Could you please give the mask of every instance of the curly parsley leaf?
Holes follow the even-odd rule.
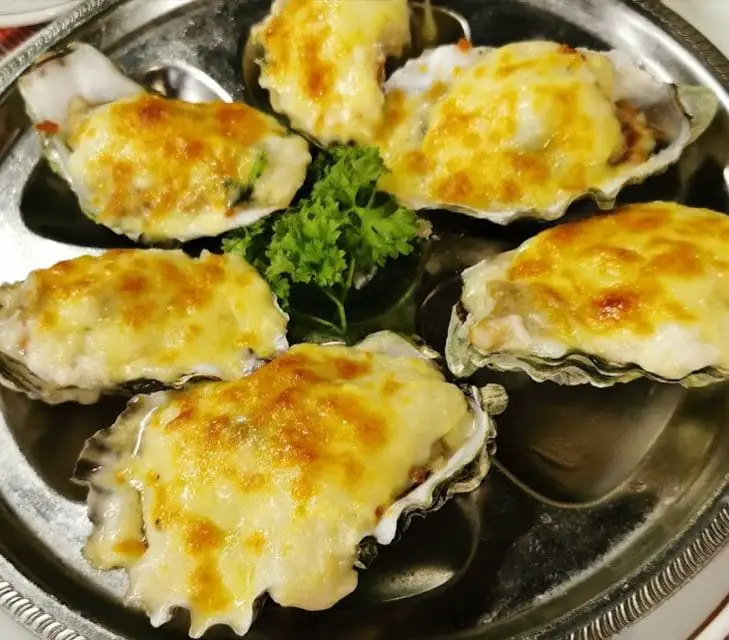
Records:
[[[319,155],[315,169],[318,178],[312,189],[312,199],[330,197],[338,201],[343,208],[350,208],[360,205],[366,205],[371,198],[375,191],[377,182],[386,169],[377,149],[373,147],[334,147],[326,154]]]
[[[330,201],[313,200],[298,210],[282,216],[275,223],[271,240],[265,254],[270,263],[264,274],[269,280],[287,276],[293,283],[314,284],[322,288],[330,288],[340,284],[348,265],[345,252],[338,246],[344,221],[340,216],[330,215],[335,209]]]
[[[312,168],[315,181],[308,196],[299,200],[298,204],[272,219],[265,219],[232,234],[223,242],[224,251],[240,254],[258,269],[269,282],[284,308],[291,308],[293,289],[314,286],[334,307],[336,321],[301,313],[310,321],[316,321],[343,335],[347,327],[345,304],[356,273],[367,273],[386,264],[388,260],[412,253],[420,227],[418,219],[411,210],[399,206],[392,197],[377,190],[377,182],[386,169],[377,149],[373,147],[342,146],[334,148],[320,155]]]
[[[227,237],[223,239],[223,250],[227,253],[236,253],[242,257],[261,272],[265,271],[267,264],[265,261],[265,251],[270,241],[271,224],[269,220],[264,218],[244,228],[239,229],[232,233]]]

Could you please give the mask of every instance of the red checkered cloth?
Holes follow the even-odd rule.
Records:
[[[0,29],[0,59],[2,59],[36,32],[37,27],[21,27],[23,28],[4,29]]]

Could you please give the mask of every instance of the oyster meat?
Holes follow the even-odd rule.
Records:
[[[446,349],[448,366],[456,376],[465,377],[482,367],[523,371],[537,381],[551,380],[566,385],[589,383],[600,388],[642,377],[689,386],[704,385],[729,378],[729,259],[729,216],[709,210],[692,208],[667,201],[632,205],[544,231],[515,249],[472,266],[464,272],[462,298],[453,310]]]
[[[196,260],[179,251],[130,249],[112,251],[96,256],[84,256],[32,272],[25,281],[0,287],[0,383],[51,404],[72,401],[92,404],[103,392],[132,394],[142,389],[180,386],[195,378],[237,378],[251,371],[261,360],[274,357],[287,348],[286,335],[287,316],[280,310],[268,285],[250,265],[235,255],[204,254]]]
[[[355,142],[368,145],[381,123],[384,100],[382,86],[385,59],[389,56],[400,55],[410,41],[410,14],[406,0],[274,0],[269,16],[251,29],[251,40],[260,51],[259,64],[261,68],[259,84],[269,91],[271,104],[275,111],[287,116],[292,126],[322,144]]]
[[[43,60],[17,82],[31,120],[40,134],[51,166],[71,185],[86,216],[120,234],[149,243],[166,243],[216,235],[247,225],[275,211],[286,208],[303,182],[311,159],[306,141],[282,127],[275,119],[241,103],[190,103],[161,97],[148,92],[122,74],[102,53],[87,44],[76,44],[60,54]]]
[[[505,225],[521,217],[551,220],[561,217],[573,201],[589,194],[604,208],[611,207],[624,184],[639,182],[677,162],[684,148],[708,126],[716,110],[717,100],[712,91],[693,86],[679,93],[675,86],[663,84],[619,51],[601,52],[578,50],[554,42],[530,41],[514,43],[499,48],[473,47],[465,40],[456,45],[442,46],[427,52],[394,73],[386,83],[385,119],[377,141],[389,171],[380,184],[411,209],[443,208]]]
[[[259,599],[267,593],[280,605],[316,610],[329,608],[356,588],[362,541],[390,544],[415,512],[437,510],[452,494],[474,490],[487,473],[494,428],[491,415],[504,409],[505,395],[501,386],[487,387],[477,400],[446,381],[436,367],[411,344],[393,333],[381,332],[354,346],[300,344],[240,381],[202,383],[184,390],[136,397],[113,426],[89,439],[76,467],[76,480],[89,485],[89,514],[95,526],[83,553],[91,564],[100,569],[125,568],[129,578],[127,604],[145,609],[155,627],[169,620],[176,606],[190,611],[191,637],[199,637],[214,624],[226,624],[241,636],[250,629]]]

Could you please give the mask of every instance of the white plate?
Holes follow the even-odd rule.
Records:
[[[32,25],[52,20],[72,9],[76,5],[82,0],[0,0],[0,27],[14,27]]]

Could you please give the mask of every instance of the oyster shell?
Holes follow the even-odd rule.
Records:
[[[386,83],[385,123],[378,143],[389,171],[380,184],[411,209],[443,208],[504,225],[523,217],[552,221],[562,216],[573,201],[590,195],[603,208],[610,208],[624,185],[640,182],[677,162],[685,147],[707,129],[719,105],[712,91],[701,87],[677,87],[660,82],[620,51],[599,52],[577,50],[552,42],[517,42],[500,48],[472,47],[465,42],[432,49],[395,72]]]
[[[729,262],[729,215],[667,202],[636,204],[543,231],[514,250],[483,261],[462,272],[463,288],[460,302],[453,308],[446,347],[446,360],[453,375],[466,378],[482,367],[505,371],[522,371],[538,382],[549,380],[564,385],[591,384],[600,388],[641,378],[692,387],[729,379],[729,348],[725,339],[729,320]]]
[[[336,345],[298,345],[241,381],[199,384],[183,392],[165,392],[134,398],[115,425],[89,439],[76,468],[75,480],[89,485],[88,507],[94,527],[85,549],[86,559],[99,569],[124,568],[130,577],[126,603],[145,609],[156,627],[170,620],[174,606],[190,611],[192,637],[199,637],[213,624],[226,624],[242,636],[250,629],[259,601],[266,593],[281,605],[317,610],[330,607],[357,587],[356,567],[372,559],[373,543],[390,544],[415,513],[437,509],[453,494],[474,490],[486,475],[495,432],[491,415],[505,409],[505,390],[495,385],[469,397],[447,382],[423,354],[401,337],[383,331],[353,348]]]
[[[148,92],[125,76],[102,54],[88,44],[74,44],[58,55],[43,59],[17,83],[30,117],[41,136],[50,164],[72,187],[85,214],[93,220],[135,240],[151,243],[167,243],[220,234],[247,225],[273,212],[287,207],[303,182],[311,159],[306,141],[289,132],[273,118],[243,104],[222,102],[192,103],[163,98]]]
[[[274,357],[287,348],[286,335],[287,317],[278,307],[269,287],[253,268],[237,256],[205,254],[196,260],[179,251],[146,250],[115,250],[96,256],[84,256],[32,272],[25,281],[0,287],[0,384],[50,404],[72,401],[88,404],[96,401],[102,393],[132,394],[147,390],[181,386],[197,378],[238,378],[253,369],[264,359]]]

